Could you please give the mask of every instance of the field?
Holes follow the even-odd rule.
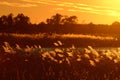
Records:
[[[114,36],[105,35],[101,35],[73,34],[48,34],[44,33],[34,34],[26,34],[4,33],[0,33],[0,80],[119,80],[120,78],[120,48],[117,46],[120,46],[119,43],[119,38],[118,38]],[[115,47],[113,48],[105,49],[102,47]],[[100,48],[102,49],[97,49]]]
[[[24,48],[17,44],[12,47],[11,46],[8,42],[3,42],[5,43],[1,46],[0,55],[0,80],[119,80],[120,78],[120,48],[105,50],[99,50],[99,51],[95,49],[90,46],[87,47],[82,49],[78,48],[77,49],[74,45],[68,48],[62,48],[58,47],[58,46],[62,45],[61,41],[58,41],[53,44],[57,47],[52,48],[43,48],[39,45],[34,45],[32,46],[26,45]]]
[[[115,36],[105,35],[106,34],[96,35],[80,34],[54,34],[56,33],[49,34],[45,33],[33,34],[21,34],[9,33],[11,34],[7,33],[0,33],[0,46],[4,45],[3,44],[3,42],[7,42],[12,46],[16,45],[14,44],[18,44],[22,47],[25,47],[27,45],[31,46],[34,45],[40,45],[45,48],[48,47],[46,48],[53,47],[57,47],[53,45],[55,44],[54,43],[58,41],[61,41],[62,43],[63,44],[58,47],[62,47],[72,47],[70,46],[75,45],[77,47],[85,47],[89,46],[98,47],[119,47],[120,45],[120,38]]]
[[[120,22],[116,21],[110,24],[106,23],[110,21],[118,20],[118,13],[120,13],[117,6],[113,8],[111,6],[115,1],[111,2],[110,7],[107,1],[99,1],[105,3],[101,5],[96,5],[100,2],[94,2],[95,0],[91,2],[83,1],[79,0],[76,2],[69,0],[70,1],[46,0],[34,0],[36,1],[28,0],[21,0],[17,1],[13,0],[10,1],[6,0],[4,1],[0,1],[0,4],[2,7],[7,6],[6,8],[12,10],[0,10],[5,12],[0,13],[0,28],[0,80],[120,80]],[[9,12],[7,11],[12,11],[16,14],[19,12],[23,12],[34,17],[35,23],[31,22],[30,18],[22,13],[18,13],[18,16],[11,13],[7,15],[1,15]],[[59,9],[61,13],[66,13],[63,15],[57,13],[49,18],[46,18],[49,15],[59,11]],[[73,13],[81,16],[79,21],[77,15],[69,16]],[[47,19],[41,22],[36,21],[43,18]],[[33,14],[38,9],[37,14]],[[68,17],[67,14],[67,12],[70,12]],[[31,13],[32,9],[35,11]],[[41,14],[45,14],[44,15],[40,17]],[[30,14],[29,12],[25,12],[30,10]],[[104,24],[99,24],[103,22]],[[107,4],[108,6],[103,5]],[[43,7],[41,6],[46,5]],[[48,8],[48,12],[47,9],[45,9]],[[99,17],[96,16],[99,15]],[[95,22],[90,21],[96,21]]]

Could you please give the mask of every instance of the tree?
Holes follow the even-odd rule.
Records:
[[[30,23],[30,18],[29,17],[24,15],[25,14],[19,14],[15,17],[14,18],[15,24],[15,28],[14,28],[16,32],[20,32],[25,33],[26,32],[30,32],[30,25],[29,27]]]
[[[4,15],[0,17],[0,25],[7,26],[13,26],[14,22],[13,19],[13,14],[11,13],[7,16]]]
[[[25,16],[25,15],[21,13],[22,14],[19,14],[14,18],[15,22],[16,25],[20,25],[24,26],[25,25],[30,24],[30,20],[28,16]]]
[[[13,18],[13,14],[11,13],[7,16],[7,20],[8,26],[13,26],[14,22]]]
[[[64,17],[62,15],[57,13],[57,14],[52,16],[51,18],[46,20],[47,24],[56,25],[60,25],[62,21],[62,17]]]
[[[77,18],[76,16],[69,16],[71,17],[67,16],[64,16],[60,14],[56,13],[58,14],[52,16],[51,18],[46,20],[47,24],[51,25],[55,25],[68,24],[77,24],[78,19]]]
[[[54,24],[52,19],[47,19],[46,21],[48,25],[53,25]]]
[[[120,22],[116,21],[111,24],[113,26],[120,26]]]
[[[61,24],[62,18],[63,16],[62,15],[57,13],[56,15],[52,16],[54,23],[54,24],[58,25]]]
[[[61,21],[65,24],[77,24],[77,23],[78,20],[76,16],[69,16],[71,17],[65,16],[63,20]]]
[[[7,16],[4,15],[0,17],[0,24],[5,26],[6,25],[8,24],[7,20]]]

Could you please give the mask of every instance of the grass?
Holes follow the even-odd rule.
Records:
[[[2,49],[0,51],[0,80],[119,80],[120,78],[120,50],[119,48],[110,50],[104,50],[98,51],[93,48],[90,46],[89,46],[83,50],[80,49],[73,46],[69,48],[58,48],[58,46],[62,45],[63,44],[59,41],[53,44],[56,46],[56,48],[41,48],[41,46],[40,45],[36,45],[30,46],[26,45],[26,47],[22,48],[17,44],[16,43],[16,47],[12,48],[8,42],[4,42],[4,45],[2,45]]]
[[[53,43],[57,41],[60,41],[64,44],[60,47],[69,47],[73,45],[73,44],[77,47],[86,47],[90,45],[94,47],[101,47],[101,46],[103,47],[110,46],[108,47],[112,46],[112,47],[116,46],[120,46],[120,42],[119,38],[108,36],[103,36],[93,35],[73,34],[54,34],[56,33],[52,34],[41,33],[39,34],[23,34],[7,33],[0,33],[0,46],[4,45],[3,44],[3,42],[9,42],[10,45],[13,46],[16,44],[18,44],[22,47],[27,46],[25,45],[29,45],[31,46],[35,44],[37,45],[41,45],[43,47],[54,47]]]
[[[90,35],[84,34],[86,35],[80,34],[55,34],[57,33],[49,34],[45,33],[33,34],[24,34],[10,33],[0,33],[0,36],[9,36],[17,38],[31,38],[35,39],[44,38],[53,38],[51,39],[58,38],[81,38],[92,39],[97,40],[95,39],[102,40],[117,40],[117,38],[116,37],[108,36],[102,36],[94,35]]]

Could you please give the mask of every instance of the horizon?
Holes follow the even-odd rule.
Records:
[[[66,0],[60,0],[62,1],[54,0],[49,1],[47,0],[33,0],[35,1],[29,0],[17,0],[19,1],[11,0],[12,1],[6,0],[1,0],[0,3],[1,8],[0,6],[1,11],[0,16],[5,15],[7,15],[12,12],[15,17],[18,13],[22,13],[27,16],[30,17],[31,22],[34,23],[39,23],[43,21],[45,22],[46,19],[51,17],[51,16],[56,14],[57,13],[64,15],[72,16],[74,15],[78,17],[78,23],[87,24],[91,22],[95,24],[111,24],[116,21],[120,21],[119,14],[120,14],[119,3],[120,1],[118,0],[114,0],[108,1],[110,0],[103,0],[99,1],[94,0],[90,1],[91,0],[82,1],[76,0],[78,1]]]

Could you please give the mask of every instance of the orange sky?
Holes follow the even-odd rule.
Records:
[[[49,18],[53,15],[57,13],[59,13],[63,15],[67,15],[69,16],[76,15],[78,17],[79,21],[79,23],[87,23],[92,22],[98,24],[110,24],[115,21],[120,21],[120,10],[119,8],[120,4],[120,0],[0,0],[0,16],[3,15],[8,15],[9,13],[13,13],[15,15],[19,13],[23,13],[31,18],[31,22],[36,23],[40,23],[38,22],[45,21],[47,17],[48,18]]]

